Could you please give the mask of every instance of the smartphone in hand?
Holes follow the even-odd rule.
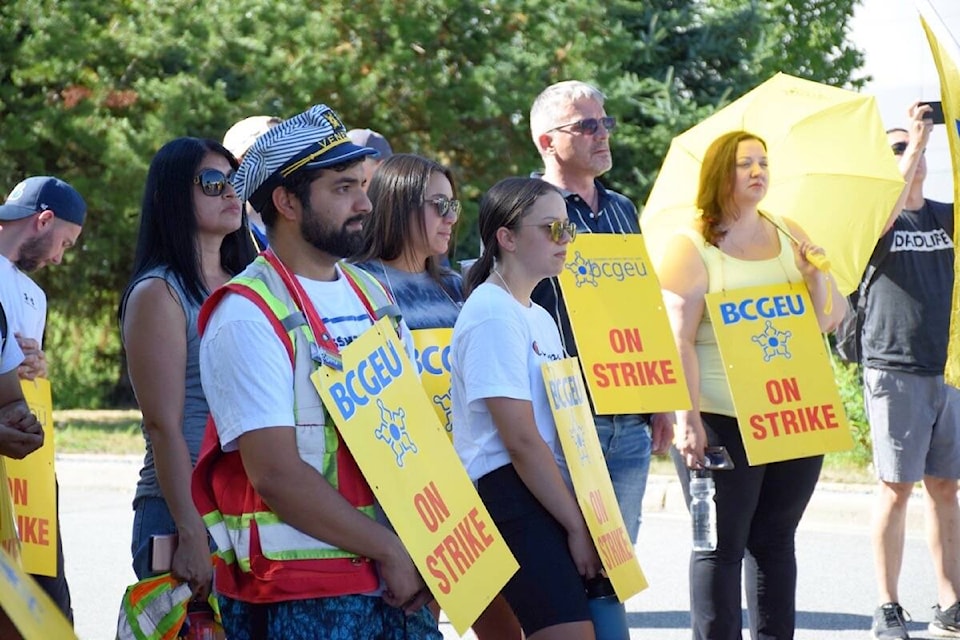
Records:
[[[178,539],[177,534],[157,534],[150,537],[149,545],[150,563],[150,567],[151,571],[159,573],[168,572],[172,569],[172,558],[177,547]]]
[[[933,102],[922,102],[921,105],[927,105],[931,107],[931,111],[924,115],[924,119],[932,120],[933,124],[945,124],[945,119],[941,100]]]
[[[734,468],[733,461],[725,447],[721,446],[707,446],[704,452],[704,468],[710,470],[729,470]]]

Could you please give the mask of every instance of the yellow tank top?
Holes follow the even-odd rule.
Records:
[[[762,285],[803,282],[803,278],[796,266],[790,240],[781,231],[777,231],[780,248],[779,254],[774,258],[762,260],[743,260],[725,254],[715,246],[707,243],[700,232],[694,229],[686,229],[680,232],[690,239],[698,251],[706,267],[708,276],[708,292],[712,293]],[[713,328],[708,313],[705,308],[695,339],[695,349],[699,365],[700,383],[700,412],[713,413],[735,417],[734,407]],[[784,221],[776,216],[764,214],[781,227],[786,228]]]

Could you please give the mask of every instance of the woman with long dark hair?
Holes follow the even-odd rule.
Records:
[[[147,449],[133,504],[135,512],[131,547],[134,570],[140,580],[153,574],[150,561],[150,537],[159,534],[179,534],[170,569],[174,577],[188,583],[199,597],[206,594],[213,575],[206,527],[194,505],[190,489],[191,472],[198,455],[208,411],[200,380],[197,316],[201,305],[208,295],[245,267],[255,254],[239,199],[229,180],[238,163],[231,153],[216,141],[185,137],[170,141],[159,150],[151,162],[144,191],[133,272],[120,304],[119,317],[129,376],[143,415],[142,429]]]

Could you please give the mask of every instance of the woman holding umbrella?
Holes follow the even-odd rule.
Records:
[[[832,331],[841,319],[846,306],[834,283],[813,264],[823,253],[794,221],[762,213],[758,207],[766,192],[769,179],[765,141],[741,130],[719,136],[708,148],[701,167],[697,200],[700,215],[692,227],[672,237],[658,272],[678,349],[684,366],[693,407],[690,411],[677,411],[675,442],[680,456],[688,469],[703,469],[705,446],[725,446],[734,462],[734,469],[716,474],[717,550],[692,552],[690,569],[691,611],[694,639],[740,640],[742,626],[740,596],[741,567],[746,559],[746,590],[753,640],[794,638],[796,567],[794,533],[819,477],[822,455],[755,466],[748,464],[733,404],[712,326],[705,311],[705,295],[710,292],[784,283],[806,283],[821,331]]]

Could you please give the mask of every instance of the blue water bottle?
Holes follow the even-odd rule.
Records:
[[[595,634],[596,640],[629,640],[630,636],[627,621],[625,607],[619,600],[609,579],[603,576],[599,575],[587,581],[586,588]]]

